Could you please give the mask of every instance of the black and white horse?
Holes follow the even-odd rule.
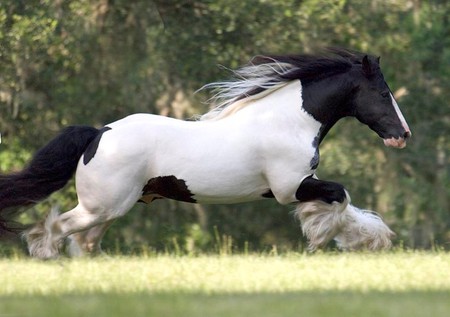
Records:
[[[385,145],[402,148],[410,134],[410,130],[381,72],[378,59],[372,56],[344,50],[334,50],[331,55],[263,56],[253,59],[250,64],[236,71],[234,79],[205,86],[216,89],[215,108],[195,121],[185,121],[149,114],[134,114],[98,129],[84,126],[69,127],[47,145],[37,152],[28,167],[15,174],[0,176],[0,208],[4,216],[1,223],[4,230],[8,229],[7,214],[12,207],[34,204],[64,186],[75,172],[78,201],[76,208],[61,214],[53,210],[45,220],[24,232],[30,254],[40,258],[53,258],[58,256],[63,242],[69,237],[69,254],[74,255],[99,252],[103,234],[114,220],[125,215],[137,201],[149,203],[158,198],[205,204],[234,203],[274,198],[281,204],[297,204],[296,211],[312,249],[320,248],[334,238],[342,249],[382,249],[390,246],[392,232],[376,213],[358,209],[350,204],[349,195],[341,184],[317,179],[315,172],[319,164],[319,146],[327,133],[338,120],[347,116],[353,116],[376,132],[384,141]]]

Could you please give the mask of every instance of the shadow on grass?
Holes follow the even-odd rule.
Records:
[[[370,292],[366,293],[344,292],[291,292],[293,293],[219,294],[165,293],[113,294],[96,294],[49,296],[10,296],[0,297],[0,317],[55,316],[92,316],[101,317],[130,316],[179,316],[188,317],[195,316],[203,317],[218,316],[231,317],[272,316],[276,317],[285,316],[327,316],[383,317],[406,316],[410,317],[421,316],[446,317],[450,316],[450,292],[416,292],[392,293]]]

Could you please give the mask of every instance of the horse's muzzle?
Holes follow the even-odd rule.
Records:
[[[411,137],[411,133],[410,131],[406,131],[403,136],[404,137],[394,138],[394,137],[387,139],[383,139],[385,146],[393,147],[398,148],[404,148],[406,145],[406,139],[407,139]]]

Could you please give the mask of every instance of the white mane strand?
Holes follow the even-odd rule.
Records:
[[[218,119],[229,114],[233,113],[244,106],[243,102],[251,100],[258,99],[283,86],[289,81],[282,77],[297,67],[288,63],[282,63],[267,57],[254,57],[257,58],[270,59],[270,63],[256,64],[252,63],[237,70],[231,70],[233,76],[232,80],[215,82],[203,86],[200,90],[209,89],[213,90],[213,96],[206,102],[211,104],[212,110],[201,116],[199,120],[209,120]]]

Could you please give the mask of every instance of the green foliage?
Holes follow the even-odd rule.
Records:
[[[412,129],[413,137],[407,148],[401,151],[385,149],[373,132],[353,121],[345,120],[332,130],[323,144],[319,177],[341,182],[347,187],[356,205],[379,211],[394,228],[399,240],[412,247],[429,248],[437,244],[448,247],[450,240],[450,202],[449,151],[450,119],[448,110],[450,71],[448,64],[450,57],[450,4],[445,1],[416,1],[308,0],[304,1],[264,0],[241,1],[235,0],[198,1],[194,0],[138,0],[96,1],[5,0],[0,3],[0,129],[3,142],[0,146],[0,172],[16,171],[24,165],[34,151],[44,144],[64,126],[71,124],[103,125],[134,112],[148,112],[184,118],[206,111],[206,106],[199,101],[209,98],[202,93],[194,95],[194,91],[206,83],[228,76],[216,64],[234,68],[246,62],[254,55],[268,53],[282,54],[315,51],[318,47],[338,45],[382,55],[382,69]],[[289,212],[293,207],[281,207],[272,201],[232,206],[197,206],[166,201],[149,206],[138,206],[111,228],[106,237],[105,246],[112,251],[119,245],[131,250],[141,248],[143,243],[156,250],[179,249],[183,252],[193,253],[216,248],[218,242],[215,230],[223,237],[230,237],[234,250],[285,248],[301,248],[300,231]],[[73,186],[30,210],[24,220],[33,221],[47,212],[52,204],[60,204],[62,211],[72,208],[76,200]]]

